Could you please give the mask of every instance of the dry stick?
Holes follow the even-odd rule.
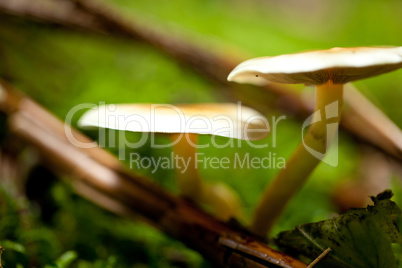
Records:
[[[22,95],[18,94],[5,83],[0,80],[0,111],[7,113],[9,130],[15,137],[35,148],[43,158],[46,165],[57,172],[69,175],[73,180],[73,185],[81,195],[114,213],[130,217],[139,217],[198,251],[214,264],[220,267],[281,267],[306,268],[305,264],[286,255],[272,249],[245,233],[215,219],[182,199],[173,196],[151,182],[127,172],[122,168],[115,165],[111,167],[98,161],[97,155],[102,153],[102,149],[98,147],[90,150],[76,147],[71,144],[60,130],[64,128],[64,124],[37,104]],[[220,242],[221,237],[236,244],[239,246],[234,248]],[[77,130],[73,130],[75,138],[87,140],[82,134],[78,134]],[[29,107],[24,106],[29,102]]]
[[[316,266],[319,262],[329,254],[332,250],[331,248],[328,248],[320,254],[316,259],[307,266],[307,268],[312,268]]]
[[[402,130],[392,122],[380,109],[375,106],[351,84],[347,84],[345,87],[345,94],[344,96],[347,101],[345,106],[345,112],[349,115],[342,118],[342,120],[346,120],[343,125],[353,132],[359,132],[362,140],[371,140],[373,145],[382,151],[385,151],[394,156],[400,156],[397,158],[401,159],[402,155]]]
[[[47,122],[41,125],[41,127],[61,138],[66,142],[79,142],[83,144],[89,145],[90,143],[95,144],[91,139],[79,132],[75,131],[69,126],[62,123],[62,121],[53,115],[47,110],[28,97],[16,90],[8,91],[8,95],[6,90],[12,88],[0,79],[0,88],[3,84],[5,91],[0,91],[4,98],[7,98],[8,106],[3,105],[2,109],[11,114],[16,111],[22,112],[34,118],[40,118],[42,122]],[[121,169],[123,165],[114,155],[104,150],[100,150],[96,145],[91,148],[87,148],[86,152],[93,158],[104,165],[113,169]],[[70,138],[66,137],[66,133],[72,134]],[[0,96],[0,107],[1,103],[2,97]]]
[[[83,181],[77,180],[73,180],[72,185],[76,193],[92,202],[93,203],[119,216],[130,219],[137,219],[138,215],[133,212],[128,206],[105,194],[101,192],[97,189]]]

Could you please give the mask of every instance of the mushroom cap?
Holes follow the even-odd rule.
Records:
[[[185,104],[181,105],[159,104],[133,104],[105,105],[99,106],[87,111],[79,120],[78,125],[83,128],[92,128],[97,127],[136,132],[153,133],[184,133],[207,134],[239,139],[250,140],[257,140],[262,139],[267,136],[270,130],[269,123],[263,115],[250,108],[230,103],[205,103],[203,104]]]
[[[249,83],[257,85],[261,85],[270,82],[293,84],[320,85],[331,81],[335,84],[343,84],[348,82],[370,77],[395,70],[402,67],[402,47],[369,47],[341,48],[337,47],[327,50],[322,50],[268,57],[255,58],[242,62],[229,74],[228,81],[232,81],[242,83]]]

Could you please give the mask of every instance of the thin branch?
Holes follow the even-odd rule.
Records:
[[[359,133],[361,139],[368,141],[378,149],[385,151],[399,159],[402,159],[402,130],[397,126],[378,108],[374,105],[352,85],[350,84],[345,86],[345,99],[347,100],[345,109],[348,115],[342,118],[344,126],[352,133]]]
[[[328,248],[320,254],[316,259],[307,266],[307,268],[311,268],[315,267],[318,263],[328,255],[332,250],[331,248]]]

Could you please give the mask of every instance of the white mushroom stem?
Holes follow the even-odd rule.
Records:
[[[242,217],[242,209],[239,195],[232,189],[226,185],[222,183],[218,182],[212,182],[204,185],[202,197],[202,202],[206,207],[206,209],[212,210],[213,214],[219,219],[224,220],[228,220],[233,217],[238,219]]]
[[[285,168],[281,170],[265,191],[255,211],[251,226],[251,231],[257,235],[264,236],[268,233],[275,222],[279,217],[290,199],[298,191],[321,160],[312,154],[307,150],[305,145],[317,152],[323,155],[335,136],[338,128],[327,128],[328,124],[339,124],[343,99],[343,84],[333,84],[331,80],[328,83],[316,86],[316,104],[315,111],[321,111],[315,114],[314,122],[320,112],[321,119],[310,126],[304,138],[304,143],[300,144],[292,156],[288,161]],[[335,116],[327,114],[332,112],[327,110],[337,103],[337,110]]]
[[[180,161],[175,161],[176,165],[175,167],[177,182],[181,195],[198,203],[201,199],[203,184],[198,172],[196,168],[196,163],[195,159],[196,153],[196,148],[195,144],[197,144],[198,136],[197,134],[186,133],[188,134],[172,134],[172,141],[175,143],[173,147],[173,152],[175,156]]]
[[[227,220],[233,217],[237,217],[241,216],[241,210],[240,199],[236,192],[223,183],[211,183],[207,184],[203,182],[196,167],[196,149],[195,145],[198,139],[198,135],[188,133],[184,134],[172,134],[172,141],[176,143],[173,147],[173,151],[176,157],[180,159],[176,168],[176,174],[177,182],[181,195],[195,202],[209,210],[219,219],[223,220]],[[186,165],[183,164],[185,161]]]

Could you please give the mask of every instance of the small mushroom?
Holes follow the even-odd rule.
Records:
[[[279,216],[289,200],[302,186],[310,174],[323,158],[329,145],[336,135],[340,118],[343,99],[343,85],[348,82],[370,77],[395,70],[402,67],[402,47],[360,47],[356,48],[333,48],[328,50],[314,51],[301,53],[251,59],[240,64],[228,75],[228,80],[241,83],[252,83],[258,85],[270,82],[293,84],[316,85],[316,97],[315,112],[311,118],[310,126],[300,145],[287,163],[285,168],[280,171],[277,176],[265,191],[256,209],[250,229],[257,235],[264,236],[268,233],[274,222]]]
[[[174,154],[189,164],[175,167],[178,186],[182,195],[187,198],[212,209],[218,218],[226,220],[235,216],[239,216],[240,208],[238,195],[222,183],[204,184],[200,177],[196,166],[196,151],[198,135],[203,134],[213,135],[246,140],[257,140],[266,137],[269,131],[269,125],[265,118],[253,109],[230,103],[218,104],[185,104],[181,105],[157,104],[127,104],[113,105],[112,110],[107,106],[100,106],[85,113],[78,122],[80,127],[99,127],[136,132],[151,133],[164,133],[170,135]]]

